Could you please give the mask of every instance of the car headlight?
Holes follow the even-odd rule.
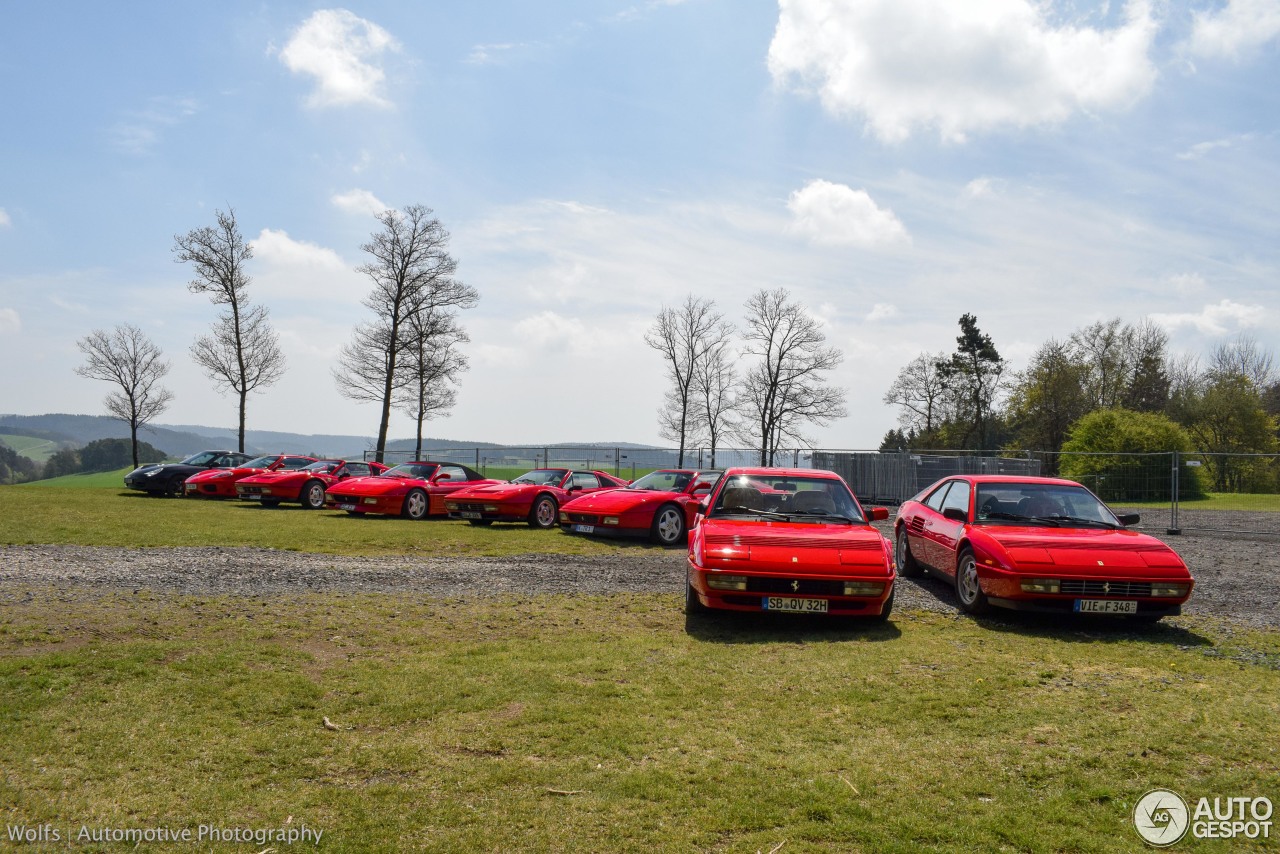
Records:
[[[1039,593],[1056,594],[1060,593],[1060,579],[1031,578],[1020,581],[1021,591],[1029,593]]]
[[[160,473],[160,469],[154,469],[145,473],[145,477],[152,477]]]
[[[736,575],[725,575],[713,573],[708,573],[706,580],[708,586],[714,589],[723,590],[745,591],[747,588],[747,577]]]
[[[619,524],[619,517],[609,517],[605,516],[602,521],[604,525],[613,525],[615,526]]]
[[[232,476],[233,473],[230,471],[218,471],[220,472],[215,472],[209,475],[210,479],[219,478],[224,478]]]
[[[365,497],[362,502],[366,505],[374,505],[378,503],[378,499],[375,497]]]
[[[1189,590],[1189,585],[1184,583],[1153,583],[1151,587],[1151,596],[1156,597],[1165,597],[1174,598],[1186,596]]]
[[[487,512],[499,512],[499,505],[486,504],[483,509]]]
[[[561,523],[569,523],[570,521],[569,515],[565,512],[559,512],[559,518]]]
[[[446,509],[450,511],[458,511],[458,504],[455,502],[446,501],[445,504]]]
[[[843,587],[843,595],[848,596],[878,596],[882,594],[885,588],[885,583],[881,582],[857,582],[845,581]]]

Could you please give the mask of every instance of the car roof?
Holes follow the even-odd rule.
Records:
[[[952,479],[964,479],[976,484],[1037,484],[1071,486],[1080,486],[1079,482],[1067,479],[1024,475],[960,474],[940,478],[939,482]]]
[[[739,475],[752,476],[763,476],[796,478],[805,477],[839,478],[838,474],[829,470],[806,468],[758,467],[735,467],[725,470],[724,477]]]

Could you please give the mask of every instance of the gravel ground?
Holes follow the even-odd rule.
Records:
[[[137,549],[73,546],[0,546],[0,603],[53,587],[62,592],[58,598],[90,598],[102,592],[154,591],[184,594],[257,596],[320,592],[403,593],[441,597],[511,594],[598,594],[682,591],[685,555],[683,549],[597,556],[528,555],[503,558],[470,558],[350,557],[247,548],[165,548]],[[1185,613],[1223,617],[1259,626],[1280,627],[1280,537],[1206,532],[1164,538],[1185,558],[1198,584]],[[900,581],[895,607],[955,612],[954,595],[943,581],[929,578]]]

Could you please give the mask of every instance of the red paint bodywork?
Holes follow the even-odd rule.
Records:
[[[483,484],[496,484],[502,481],[487,479],[470,468],[459,464],[430,461],[414,461],[396,466],[378,477],[354,478],[330,490],[326,497],[326,505],[332,509],[344,510],[352,514],[405,515],[411,519],[445,515],[444,499],[456,492]],[[419,490],[427,496],[425,504],[411,512],[407,499],[413,490]]]
[[[569,500],[585,494],[628,485],[626,481],[601,471],[589,471],[552,468],[533,470],[509,482],[502,482],[458,492],[445,504],[450,518],[482,522],[527,522],[536,500],[543,496],[550,496],[555,504],[555,511]],[[575,475],[583,476],[579,480],[594,478],[599,485],[570,488]],[[527,483],[519,481],[531,477],[536,480],[549,482]],[[554,527],[558,516],[553,514],[549,527]]]
[[[709,515],[698,515],[697,524],[689,533],[687,577],[687,607],[762,612],[768,598],[827,599],[828,615],[888,616],[896,578],[891,544],[869,521],[852,523],[797,521],[798,516],[777,519],[724,515],[713,509]],[[763,508],[785,515],[798,493],[780,489],[760,489],[762,484],[819,479],[833,492],[841,489],[862,519],[885,518],[885,513],[866,514],[841,478],[833,472],[812,469],[734,468],[727,470],[704,506],[715,509],[724,491],[745,476],[763,497]],[[884,585],[876,595],[846,596],[842,594],[844,582]],[[708,580],[718,576],[746,578],[746,590],[715,589]]]
[[[266,472],[274,472],[285,468],[292,469],[300,468],[317,460],[313,457],[296,455],[278,455],[266,466],[245,466],[232,469],[214,469],[200,472],[186,479],[184,487],[187,497],[223,498],[237,498],[236,483],[244,478]]]
[[[956,581],[958,557],[967,546],[975,556],[979,587],[992,605],[1016,610],[1073,613],[1076,600],[1137,600],[1137,617],[1154,617],[1177,614],[1190,596],[1194,581],[1187,567],[1173,549],[1156,538],[1134,530],[1073,523],[1064,519],[1039,523],[987,518],[976,504],[983,484],[1012,491],[1020,485],[1036,487],[1063,487],[1094,495],[1075,481],[1052,478],[987,475],[961,475],[940,480],[900,506],[894,522],[895,541],[905,533],[911,556],[928,569]],[[965,521],[948,518],[940,511],[923,503],[952,481],[970,485]],[[1027,592],[1021,586],[1028,578],[1069,582],[1078,593]],[[1141,593],[1145,585],[1162,582],[1187,584],[1187,595],[1158,597]],[[897,559],[903,563],[901,548]]]
[[[625,487],[604,489],[573,498],[559,508],[560,527],[566,532],[602,536],[624,536],[649,537],[654,527],[655,515],[664,505],[674,505],[684,514],[684,531],[693,527],[699,503],[708,497],[721,472],[690,469],[664,469],[645,476]],[[681,489],[659,490],[644,488],[645,481],[654,475],[675,475],[685,482]]]
[[[367,472],[381,473],[386,470],[386,466],[377,462],[347,461],[336,459],[319,460],[302,469],[267,472],[242,479],[236,485],[238,498],[259,501],[265,506],[272,506],[284,502],[304,503],[313,485],[318,482],[327,488],[336,483],[363,475]],[[313,505],[311,509],[319,509]]]

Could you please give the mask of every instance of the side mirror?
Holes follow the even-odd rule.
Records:
[[[887,508],[883,507],[874,507],[867,509],[867,521],[883,521],[889,519],[889,513]]]
[[[1117,518],[1121,525],[1128,526],[1135,525],[1140,522],[1140,514],[1136,513],[1131,513],[1127,514],[1121,514],[1117,516]]]
[[[707,513],[708,507],[706,501],[696,503],[696,513],[704,515]]]
[[[943,516],[947,519],[959,522],[968,522],[968,517],[967,511],[955,507],[943,509]]]
[[[435,482],[447,481],[452,479],[451,475],[447,473],[439,473],[435,478]]]
[[[571,484],[566,487],[566,492],[570,493],[583,489],[580,485],[575,484]]]
[[[712,488],[712,484],[705,482],[700,482],[693,487],[691,494],[696,494],[702,492],[707,492],[709,493]]]

